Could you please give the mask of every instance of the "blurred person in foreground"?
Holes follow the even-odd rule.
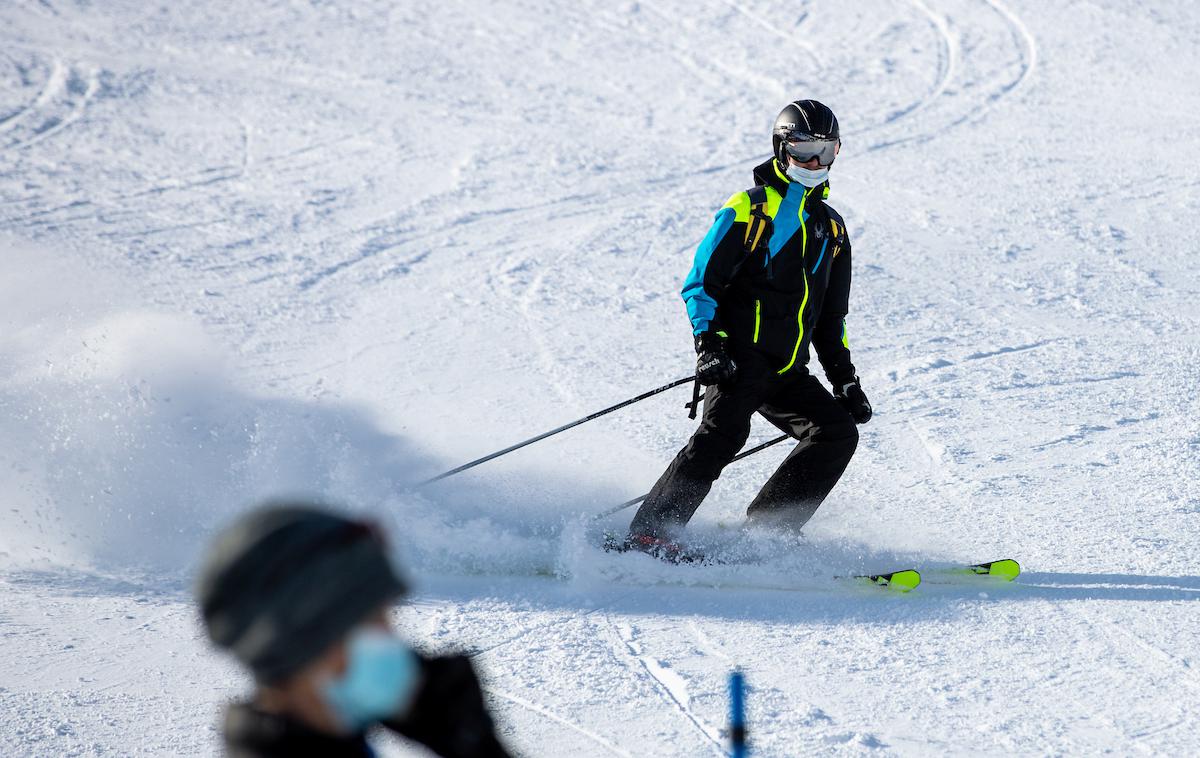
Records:
[[[406,586],[390,563],[382,536],[373,526],[310,505],[272,504],[242,516],[215,539],[201,571],[196,591],[207,633],[215,644],[228,651],[251,672],[257,684],[252,698],[228,706],[223,726],[226,754],[239,758],[311,756],[368,758],[375,755],[365,736],[377,724],[444,756],[509,756],[498,739],[471,662],[464,656],[424,658],[395,635],[388,621],[388,608],[406,594]]]

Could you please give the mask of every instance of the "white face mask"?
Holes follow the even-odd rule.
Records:
[[[789,178],[807,188],[813,188],[826,181],[829,171],[829,167],[824,167],[814,170],[808,169],[793,165],[789,165],[786,172]]]

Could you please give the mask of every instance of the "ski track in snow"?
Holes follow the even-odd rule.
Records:
[[[311,487],[380,513],[418,590],[395,621],[423,651],[468,650],[487,683],[502,735],[523,755],[701,755],[724,752],[728,671],[745,670],[754,755],[1191,754],[1200,740],[1195,644],[1200,500],[1199,293],[1194,273],[1200,135],[1195,126],[1198,23],[1190,4],[1036,4],[1028,0],[920,0],[779,6],[766,0],[303,3],[265,0],[233,18],[201,1],[150,9],[129,0],[101,4],[24,0],[0,8],[0,236],[7,248],[0,288],[0,489],[7,505],[0,519],[0,753],[7,755],[208,755],[216,751],[218,708],[248,683],[202,641],[184,579],[210,533],[259,491]],[[840,113],[845,141],[830,195],[854,236],[855,284],[847,326],[856,364],[877,412],[844,479],[810,525],[808,546],[770,566],[666,568],[589,547],[599,528],[624,528],[630,511],[584,528],[588,515],[647,489],[690,432],[683,387],[414,495],[408,483],[692,372],[689,329],[676,293],[715,208],[748,183],[776,109],[792,97],[817,97]],[[911,595],[844,591],[821,576],[1015,557],[1027,571],[1014,585],[929,582]],[[695,519],[696,534],[725,540],[756,488],[788,452],[785,444],[728,468]],[[1148,117],[1131,131],[1112,122],[1128,110]]]
[[[621,756],[631,756],[632,754],[618,747],[598,734],[556,714],[552,711],[536,703],[496,688],[492,688],[488,694],[502,698],[548,719],[584,736],[589,740],[602,748],[608,753]]]
[[[939,38],[939,75],[937,84],[927,96],[911,106],[894,113],[876,129],[900,126],[906,131],[916,131],[904,137],[885,137],[870,146],[868,150],[881,150],[918,142],[925,142],[961,124],[980,119],[1002,99],[1011,95],[1030,78],[1036,66],[1037,56],[1036,41],[1021,19],[998,0],[970,0],[969,5],[961,2],[938,3],[947,15],[940,15],[923,0],[912,0],[913,5],[927,17]],[[1019,70],[1013,79],[995,84],[982,78],[978,81],[968,77],[958,81],[955,76],[967,70],[962,64],[977,65],[973,56],[962,56],[963,39],[978,34],[985,40],[992,32],[975,30],[972,26],[988,19],[968,8],[978,8],[979,1],[984,3],[1002,19],[1008,36],[1017,48]],[[966,91],[981,83],[989,89],[981,102],[969,102],[964,110],[960,101]],[[920,111],[935,111],[929,118],[914,118]],[[953,83],[957,85],[954,97],[946,97]],[[939,124],[929,129],[925,124],[930,118]],[[943,102],[949,104],[943,108],[933,107]]]
[[[0,119],[0,139],[8,140],[0,145],[0,150],[9,151],[27,149],[69,128],[82,117],[98,88],[96,72],[89,67],[65,64],[61,59],[55,58],[49,61],[45,84],[33,102]]]
[[[644,653],[641,644],[638,640],[638,629],[630,624],[613,622],[609,618],[609,624],[624,645],[629,655],[635,658],[647,675],[675,707],[712,743],[712,747],[718,755],[725,755],[724,744],[719,730],[707,724],[691,710],[687,682],[662,661]]]

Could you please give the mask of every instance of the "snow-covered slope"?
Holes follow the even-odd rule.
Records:
[[[16,0],[0,6],[0,631],[0,754],[212,754],[218,705],[247,686],[231,665],[204,645],[189,602],[188,579],[207,536],[264,494],[313,491],[379,515],[419,589],[397,620],[424,649],[474,648],[509,742],[527,755],[719,755],[728,670],[746,670],[752,735],[758,754],[1189,754],[1200,742],[1195,630],[1200,619],[1200,468],[1198,212],[1200,15],[1190,2],[929,0],[816,3],[548,0],[341,3],[262,0],[231,9],[204,2]],[[849,329],[856,363],[877,412],[844,479],[810,526],[810,545],[787,549],[760,535],[743,546],[773,556],[767,566],[674,568],[593,548],[599,527],[623,528],[628,511],[594,525],[587,516],[646,490],[690,432],[680,389],[415,494],[404,485],[691,372],[690,330],[676,292],[715,208],[749,183],[776,110],[794,97],[818,97],[839,113],[845,142],[829,199],[849,220],[856,265]],[[1016,556],[1028,572],[1012,587],[931,585],[902,597],[830,586],[833,573]],[[721,541],[784,448],[732,465],[694,521],[696,534]]]

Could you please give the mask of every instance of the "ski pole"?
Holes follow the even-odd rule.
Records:
[[[641,502],[647,498],[650,493],[647,493],[615,506],[593,516],[593,520],[598,520],[614,514],[618,512]],[[740,460],[786,440],[789,436],[784,434],[763,443],[749,450],[744,451],[740,453],[731,460],[731,463]]]
[[[698,375],[694,381],[693,390],[693,394],[691,403],[686,405],[689,410],[689,419],[694,420],[697,416],[700,400],[704,397],[701,393],[701,383]]]
[[[744,691],[745,687],[744,674],[739,670],[734,670],[730,676],[730,688],[731,708],[730,731],[731,753],[732,758],[745,758],[748,754],[746,739],[747,733],[745,717]]]
[[[420,488],[449,477],[534,443],[598,418],[694,380],[695,376],[690,376],[672,382],[582,418],[483,457],[457,467],[416,484],[413,488]]]

